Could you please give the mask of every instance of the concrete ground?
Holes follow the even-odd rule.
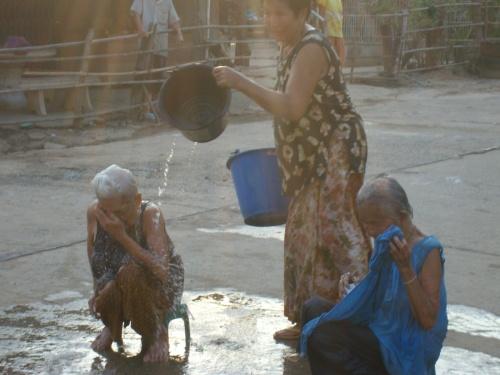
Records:
[[[308,374],[307,366],[294,358],[292,349],[272,343],[272,331],[288,324],[280,315],[283,270],[282,227],[258,229],[244,226],[226,162],[232,151],[273,146],[271,120],[231,124],[219,138],[207,144],[192,144],[176,131],[168,130],[151,136],[89,146],[20,152],[3,155],[0,161],[0,328],[7,337],[0,349],[0,373],[105,373],[113,359],[100,357],[86,349],[89,341],[100,326],[86,314],[84,301],[90,291],[90,275],[85,252],[85,208],[93,198],[89,183],[95,173],[113,163],[129,168],[138,178],[144,198],[160,203],[168,220],[168,230],[185,262],[187,301],[194,314],[192,366],[178,368],[178,373],[201,374]],[[437,372],[451,374],[500,374],[500,229],[500,82],[445,75],[418,75],[411,86],[395,88],[350,85],[351,96],[365,122],[369,145],[368,177],[384,172],[395,176],[406,189],[414,208],[416,224],[428,234],[436,234],[446,246],[446,278],[449,303],[450,329]],[[214,302],[208,297],[205,306],[218,306],[227,298],[226,310],[213,312],[221,319],[218,330],[207,318],[197,297],[218,295]],[[120,363],[118,373],[144,373],[138,364]],[[58,351],[50,366],[43,354],[32,355],[34,348]],[[65,310],[70,312],[67,328],[75,348],[65,347]],[[246,322],[242,330],[220,330],[225,321],[237,326]],[[60,327],[42,319],[50,309]],[[221,351],[215,360],[208,354],[214,347]],[[258,324],[259,316],[269,319]],[[255,302],[241,303],[246,298]]]

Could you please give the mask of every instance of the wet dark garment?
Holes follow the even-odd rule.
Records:
[[[93,254],[91,260],[91,266],[92,272],[95,282],[95,291],[99,291],[110,281],[114,280],[121,266],[128,263],[130,261],[130,257],[126,251],[122,248],[120,244],[116,241],[97,223],[97,231],[94,246]],[[128,233],[134,240],[138,242],[135,233]]]
[[[285,92],[293,64],[301,48],[308,44],[313,43],[320,45],[324,50],[328,59],[328,70],[326,74],[316,85],[310,103],[304,116],[299,120],[294,122],[276,117],[274,121],[275,140],[278,153],[278,162],[282,175],[282,187],[285,194],[289,196],[297,195],[304,186],[312,181],[324,179],[327,172],[327,162],[330,156],[330,146],[332,141],[344,143],[344,147],[348,152],[348,167],[350,172],[364,174],[366,162],[367,144],[361,118],[354,109],[347,91],[337,55],[325,37],[315,29],[307,32],[302,39],[287,56],[281,56],[278,65],[278,73],[276,89],[281,92]]]
[[[170,309],[174,308],[181,300],[183,291],[184,275],[183,263],[179,255],[174,252],[174,247],[168,235],[169,246],[167,247],[168,271],[167,281],[160,281],[155,277],[144,267],[127,254],[120,244],[115,241],[102,228],[98,227],[91,264],[93,274],[96,279],[95,297],[95,309],[103,322],[110,330],[114,341],[120,341],[122,332],[122,327],[130,324],[135,331],[140,334],[143,344],[143,350],[153,343],[157,337],[158,331]],[[141,214],[138,223],[128,234],[145,249],[149,249],[143,231],[143,214],[149,202],[142,202],[141,207]]]
[[[385,368],[378,340],[369,327],[353,324],[346,320],[330,321],[319,325],[310,338],[308,345],[309,362],[312,375],[344,374],[349,375],[389,375]],[[305,303],[302,316],[303,318],[302,325],[328,311],[334,306],[331,302],[318,297],[314,297]]]
[[[145,273],[142,267],[132,261],[122,267],[110,285],[98,293],[95,302],[96,310],[103,322],[110,330],[114,341],[119,341],[121,338],[122,328],[130,323],[132,328],[140,335],[143,343],[143,350],[155,340],[158,330],[169,310],[177,302],[163,290],[157,281],[149,274]]]
[[[95,293],[99,292],[108,282],[115,280],[119,270],[122,266],[132,263],[136,263],[123,247],[106,232],[97,223],[97,231],[94,246],[94,251],[91,260],[91,267],[95,283]],[[184,279],[184,271],[181,257],[175,253],[173,244],[167,234],[167,237],[169,242],[167,258],[169,262],[168,267],[168,279],[163,284],[158,286],[166,295],[169,301],[179,303],[182,296]],[[144,201],[141,205],[141,212],[139,220],[133,228],[127,232],[142,248],[148,249],[147,242],[143,232],[143,214],[149,203]],[[141,266],[146,275],[150,272]],[[153,281],[157,283],[161,283],[158,279]]]

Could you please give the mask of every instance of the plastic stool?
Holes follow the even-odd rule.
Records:
[[[191,340],[190,333],[189,310],[186,304],[181,303],[177,305],[167,313],[164,320],[164,324],[168,330],[169,323],[173,320],[178,319],[182,319],[184,323],[185,337],[185,353],[188,354],[190,349],[190,344]]]

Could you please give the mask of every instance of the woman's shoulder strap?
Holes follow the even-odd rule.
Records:
[[[315,29],[307,30],[302,39],[294,48],[290,54],[288,60],[288,64],[291,64],[298,54],[303,47],[308,44],[317,44],[321,46],[326,52],[329,64],[333,61],[338,60],[336,53],[331,45],[326,38],[322,33]]]

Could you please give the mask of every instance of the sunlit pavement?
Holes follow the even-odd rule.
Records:
[[[263,121],[229,126],[218,139],[207,144],[192,144],[174,130],[148,138],[60,150],[48,150],[6,155],[0,159],[0,325],[0,372],[46,374],[74,373],[111,374],[150,371],[137,360],[98,356],[88,348],[101,326],[86,313],[85,308],[91,285],[85,247],[85,208],[92,198],[89,182],[96,172],[113,163],[130,168],[137,177],[144,197],[160,204],[167,218],[168,230],[186,267],[186,302],[193,313],[192,326],[193,343],[188,362],[168,365],[172,372],[208,374],[308,374],[307,365],[295,357],[293,348],[275,343],[271,336],[274,330],[288,325],[282,314],[283,252],[282,227],[257,230],[243,225],[226,160],[232,151],[268,147],[273,145],[271,121]],[[437,235],[445,246],[445,273],[449,300],[450,329],[438,367],[438,374],[499,374],[500,259],[498,223],[500,219],[500,125],[499,88],[492,83],[468,80],[432,88],[390,89],[356,85],[351,87],[354,100],[365,120],[369,144],[368,177],[384,172],[394,175],[407,190],[415,212],[415,221],[424,232]],[[182,354],[182,323],[173,322],[172,352]],[[126,330],[127,355],[133,355],[138,352],[139,338]],[[223,299],[211,298],[220,293]]]

